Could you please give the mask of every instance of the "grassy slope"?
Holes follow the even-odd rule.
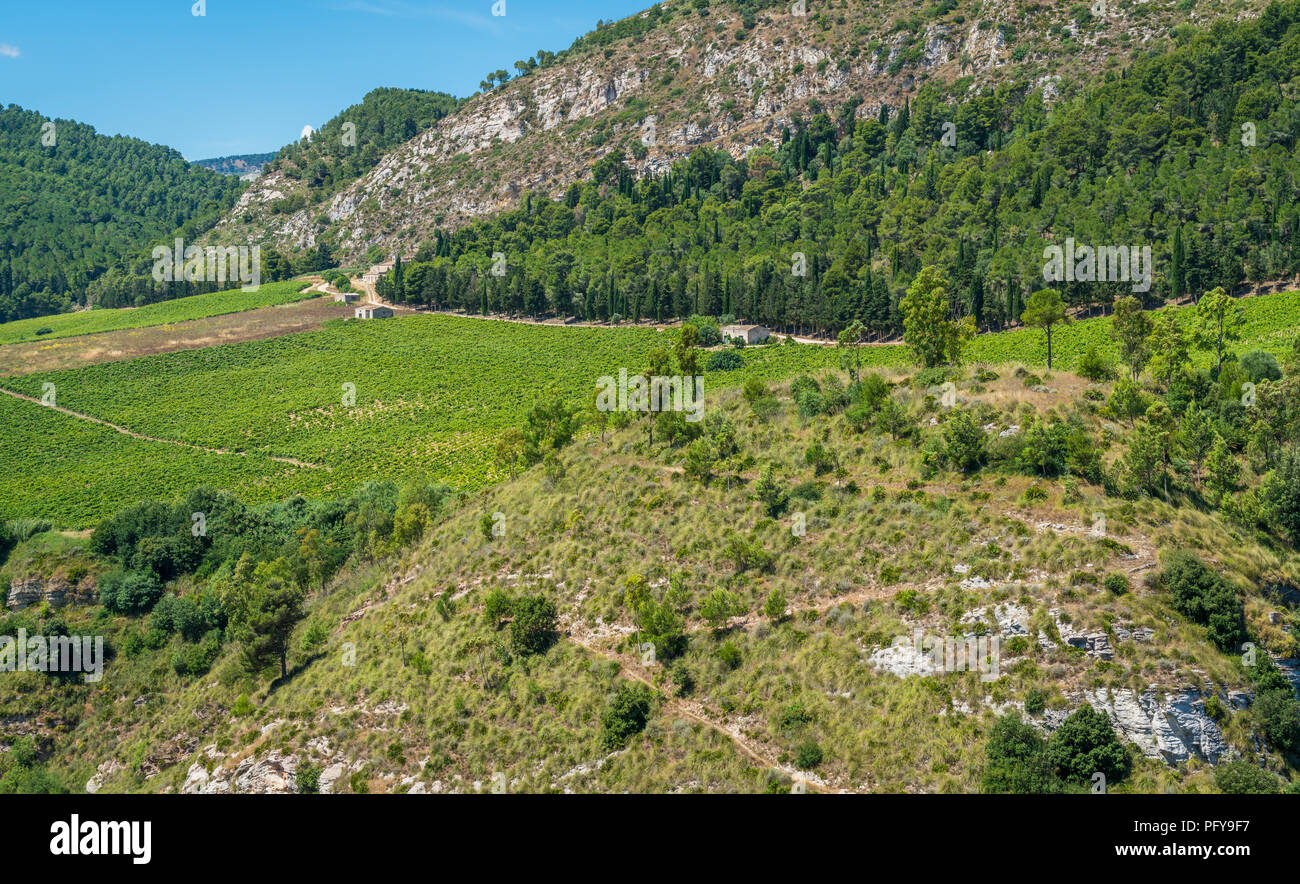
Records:
[[[40,317],[0,324],[0,345],[37,340],[49,340],[124,329],[150,327],[288,303],[317,295],[306,292],[307,283],[299,280],[264,284],[255,292],[245,292],[239,289],[192,296],[134,308],[94,310]],[[52,333],[38,336],[36,331],[43,328],[52,328]]]
[[[1249,629],[1271,644],[1283,640],[1256,589],[1265,575],[1300,576],[1300,559],[1188,504],[1114,500],[1085,485],[1077,502],[1063,500],[1061,485],[1013,476],[919,478],[917,446],[853,433],[840,417],[801,420],[786,397],[777,416],[761,421],[735,392],[717,401],[738,425],[744,451],[779,464],[786,487],[814,479],[801,454],[816,439],[835,449],[856,491],[825,478],[821,501],[803,503],[809,533],[796,541],[787,520],[768,520],[744,484],[698,486],[676,471],[682,451],[646,446],[639,426],[576,444],[562,454],[563,476],[535,469],[461,501],[413,551],[345,573],[312,601],[312,615],[332,633],[327,648],[275,691],[245,679],[230,648],[210,675],[186,682],[169,670],[170,649],[114,662],[102,685],[58,695],[29,674],[6,711],[33,714],[48,731],[66,726],[52,768],[75,786],[109,757],[125,764],[106,788],[155,791],[179,786],[192,762],[214,765],[187,747],[215,743],[227,763],[271,751],[356,765],[373,790],[401,790],[414,781],[465,791],[503,771],[515,789],[760,791],[772,766],[790,772],[795,748],[814,738],[826,752],[814,784],[855,791],[971,791],[978,788],[983,743],[1000,707],[1020,702],[1035,687],[1059,708],[1079,689],[1173,687],[1210,681],[1226,689],[1245,686],[1244,670],[1140,582],[1141,574],[1169,542],[1196,550],[1245,591]],[[1049,608],[1061,607],[1075,628],[1088,631],[1124,625],[1154,629],[1150,643],[1117,643],[1115,659],[1105,663],[1063,647],[1004,654],[1003,679],[985,685],[972,672],[903,680],[867,666],[868,652],[915,628],[946,635],[965,613],[1004,600],[1026,605],[1034,629],[1047,627]],[[663,669],[639,665],[621,593],[631,574],[645,575],[657,597],[671,578],[688,592],[689,665],[697,682],[696,693],[680,699]],[[560,605],[562,637],[544,656],[505,666],[490,649],[497,634],[480,616],[484,596],[493,587],[545,593]],[[600,749],[599,718],[617,678],[650,679],[663,688],[648,729],[620,754]],[[1022,420],[1029,409],[1069,411],[1080,383],[1057,374],[1061,395],[1031,394],[1009,376],[965,395],[1001,410],[1003,421]],[[1111,791],[1213,790],[1198,761],[1178,770],[1140,759],[1131,779]],[[777,559],[771,574],[739,573],[719,552],[733,530],[758,539]],[[717,585],[733,589],[747,614],[725,636],[714,635],[700,619],[699,603]],[[404,665],[391,631],[403,611],[413,617],[407,651],[422,650],[433,664],[428,675]],[[1116,597],[1072,576],[1134,571],[1135,592]],[[788,595],[792,617],[773,627],[757,612],[774,587]],[[488,543],[478,529],[481,514],[506,513],[506,536]],[[82,627],[117,632],[132,625],[82,610]],[[953,568],[962,563],[993,584],[964,590]],[[1088,535],[1097,511],[1107,515],[1109,536],[1130,551]],[[1250,751],[1244,718],[1224,728],[1232,745]],[[456,614],[446,622],[431,601],[445,590],[456,598]],[[929,604],[924,615],[900,602],[902,589],[915,589]],[[724,640],[740,649],[740,664],[732,670],[717,655]],[[1021,496],[1029,484],[1045,485],[1049,499],[1027,506]],[[789,727],[782,717],[797,702],[807,711],[807,722]],[[739,733],[762,760],[743,755],[722,731]],[[230,711],[241,693],[249,693],[255,710],[243,718]],[[899,580],[880,577],[883,564],[900,568]],[[918,391],[903,394],[913,408],[925,408]],[[355,644],[356,664],[345,666],[346,643]]]
[[[651,348],[669,345],[668,333],[642,329],[559,328],[420,315],[373,323],[337,322],[320,331],[4,380],[7,388],[39,398],[45,382],[55,383],[59,405],[159,438],[249,453],[257,457],[217,456],[129,440],[107,429],[86,424],[71,428],[83,441],[71,446],[63,428],[76,420],[59,414],[39,415],[34,404],[0,400],[7,416],[0,445],[0,485],[13,515],[42,515],[68,527],[85,527],[117,507],[139,499],[141,487],[152,487],[155,498],[178,495],[199,482],[234,489],[251,501],[276,499],[290,493],[331,494],[369,479],[425,477],[472,490],[503,478],[491,462],[495,440],[549,390],[584,399],[599,376],[641,369]],[[744,370],[708,375],[705,391],[741,385],[750,376],[775,380],[840,364],[836,350],[809,345],[747,348]],[[1237,352],[1260,348],[1283,352],[1300,311],[1300,293],[1288,292],[1242,300],[1248,322]],[[1026,329],[977,337],[969,361],[1042,363],[1046,354],[1042,332]],[[1114,356],[1106,317],[1057,329],[1054,340],[1060,366],[1070,367],[1090,341]],[[911,359],[905,346],[862,347],[866,365],[904,365]],[[329,469],[302,469],[266,460],[265,455],[291,456]],[[356,384],[356,409],[341,405],[344,383]],[[141,444],[161,453],[142,457]]]

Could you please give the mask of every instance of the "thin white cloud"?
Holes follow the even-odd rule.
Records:
[[[398,0],[345,0],[330,6],[336,11],[343,11],[390,17],[416,19],[437,19],[454,22],[473,28],[495,32],[497,23],[496,19],[480,13],[472,13],[436,5],[416,5]]]
[[[20,57],[20,51],[18,47],[5,43],[0,43],[0,56],[12,58],[16,58]]]

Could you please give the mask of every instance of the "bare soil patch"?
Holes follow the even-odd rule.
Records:
[[[325,297],[159,326],[119,330],[42,342],[38,341],[13,344],[0,349],[0,376],[12,376],[79,367],[84,365],[133,359],[150,355],[246,341],[260,340],[317,329],[328,319],[351,317],[353,308]]]

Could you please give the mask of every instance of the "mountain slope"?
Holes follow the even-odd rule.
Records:
[[[0,622],[33,635],[98,630],[118,652],[100,685],[15,673],[16,694],[0,707],[6,728],[63,783],[112,791],[542,791],[783,791],[802,775],[809,789],[858,792],[968,792],[988,787],[987,747],[1003,714],[1021,712],[1048,736],[1087,704],[1111,720],[1124,771],[1107,779],[1111,791],[1213,791],[1216,766],[1239,754],[1295,783],[1298,768],[1282,746],[1300,727],[1300,707],[1268,655],[1297,655],[1295,591],[1300,565],[1293,543],[1231,517],[1257,490],[1229,493],[1220,512],[1202,503],[1206,485],[1182,469],[1170,497],[1121,492],[1148,421],[1128,430],[1095,401],[1104,390],[1060,373],[1045,388],[1009,367],[953,373],[959,406],[947,409],[927,393],[926,377],[892,372],[847,391],[842,374],[769,389],[714,393],[702,424],[662,421],[652,443],[643,419],[582,437],[522,475],[472,497],[452,498],[443,490],[373,483],[336,502],[295,501],[254,508],[201,488],[180,502],[132,507],[105,522],[85,548],[57,555],[25,543],[4,573],[32,605]],[[309,589],[308,616],[288,646],[289,677],[267,684],[280,660],[251,657],[237,625],[241,601],[296,580]],[[911,641],[923,637],[1000,635],[997,672],[927,670]],[[174,599],[154,579],[147,620],[114,588],[128,586],[110,554],[139,571],[162,566]],[[1260,385],[1276,424],[1296,426],[1295,375]],[[95,584],[114,607],[45,611],[33,600]],[[1235,644],[1247,638],[1259,646],[1259,666],[1246,665]],[[963,472],[954,452],[973,443],[984,453]],[[1068,440],[1069,451],[1034,464],[1034,452]],[[207,536],[191,536],[190,512],[207,512]],[[1214,568],[1186,581],[1191,553]],[[1089,778],[1068,772],[1065,790],[1087,791]],[[1198,397],[1208,407],[1225,402],[1217,384]]]
[[[1043,83],[1049,100],[1072,91],[1085,78],[1163,42],[1180,23],[1206,21],[1227,13],[1227,3],[1202,2],[1117,5],[1103,22],[1082,7],[1005,2],[878,5],[854,2],[822,7],[810,3],[808,16],[791,16],[785,3],[667,3],[581,39],[561,59],[477,97],[422,134],[386,154],[374,170],[321,205],[280,216],[273,208],[306,197],[305,186],[285,175],[270,174],[251,188],[213,234],[224,241],[270,241],[289,248],[311,247],[319,238],[331,240],[341,255],[355,258],[372,246],[411,249],[436,227],[454,228],[483,215],[510,208],[529,190],[556,195],[617,148],[634,155],[637,173],[659,172],[695,147],[708,143],[739,156],[757,145],[775,145],[795,117],[832,111],[853,99],[859,117],[874,117],[882,103],[898,109],[925,82],[957,83],[960,89],[1017,81]],[[1251,2],[1238,15],[1247,16],[1264,4]]]

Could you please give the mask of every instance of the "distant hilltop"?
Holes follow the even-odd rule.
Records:
[[[261,172],[264,164],[275,158],[275,152],[263,153],[213,158],[193,161],[192,165],[200,166],[222,174],[253,178],[257,177]]]

